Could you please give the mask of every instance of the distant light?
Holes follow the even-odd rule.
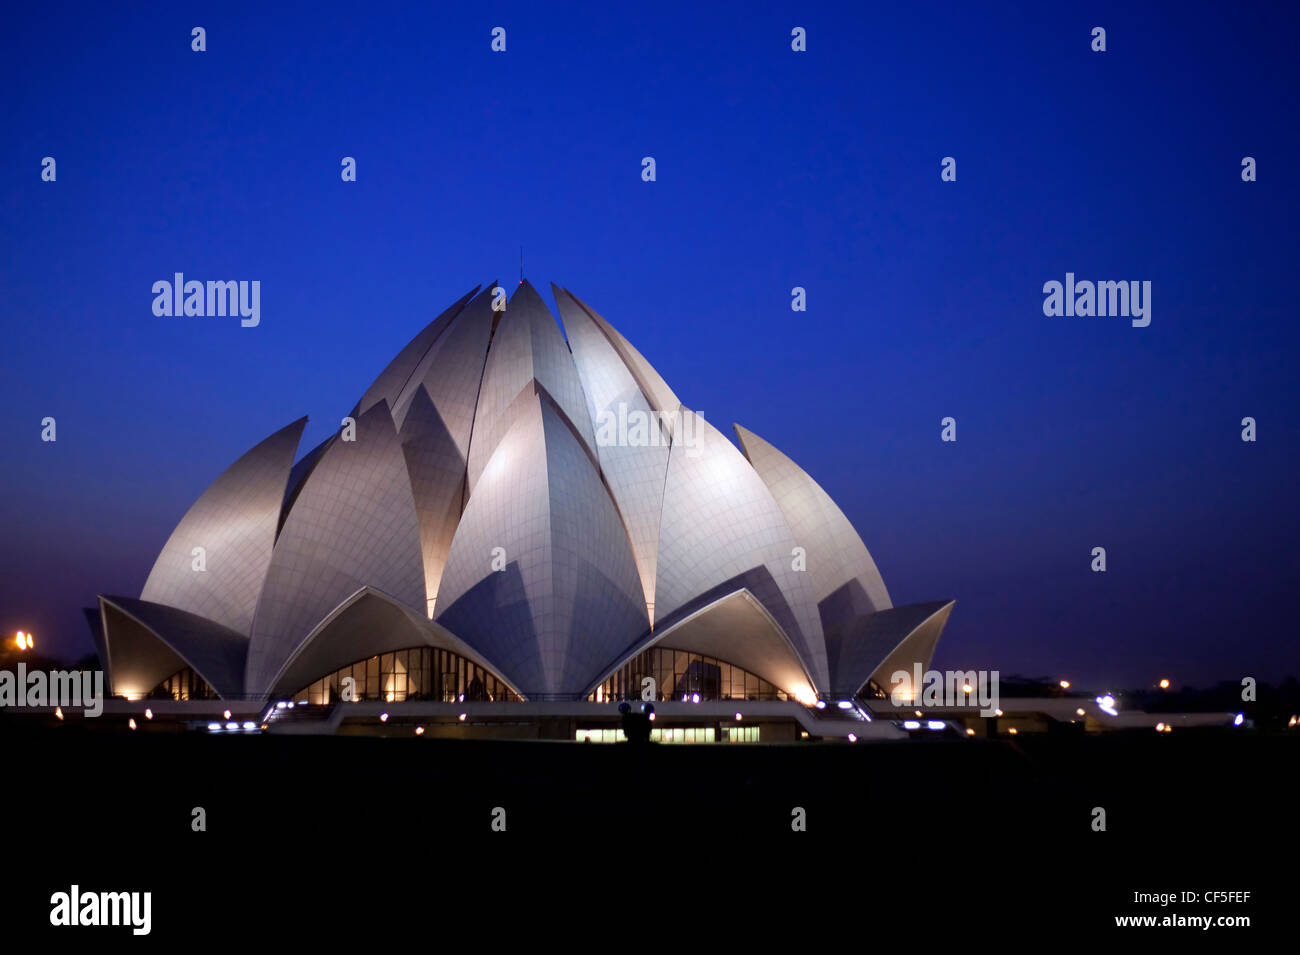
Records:
[[[1288,727],[1294,727],[1297,722],[1297,717],[1293,714],[1288,721]]]
[[[1112,695],[1108,694],[1097,697],[1095,701],[1099,708],[1111,716],[1117,716],[1116,701]]]
[[[1086,716],[1084,708],[1077,708],[1075,713],[1079,716]]]
[[[460,721],[465,721],[468,714],[464,713],[460,713],[458,717]]]
[[[424,726],[417,726],[415,730],[415,735],[423,735],[425,731]]]
[[[1166,723],[1164,731],[1166,733],[1172,732],[1172,725]]]
[[[136,721],[132,717],[128,722],[129,728],[134,731],[137,727]]]
[[[916,717],[920,717],[923,715],[921,710],[915,710],[914,712]]]
[[[700,696],[698,693],[694,693],[691,698],[691,702],[698,704],[700,701]]]
[[[464,694],[463,693],[459,695],[458,700],[459,702],[463,702],[465,698]]]
[[[936,731],[945,729],[946,725],[943,721],[931,720],[927,722],[927,728]]]
[[[965,694],[969,694],[973,692],[971,685],[968,683],[964,683],[963,687],[963,691]]]
[[[972,728],[966,728],[966,735],[971,736],[975,736],[975,730]]]
[[[381,722],[387,722],[388,718],[388,712],[383,712],[379,717]]]
[[[908,730],[915,730],[920,728],[920,722],[913,720],[908,720],[903,723],[904,728]]]
[[[284,709],[288,704],[284,701],[280,701],[276,703],[276,709]]]
[[[853,703],[850,701],[840,701],[837,703],[837,707],[842,710],[847,710],[853,708]]]
[[[817,709],[823,709],[827,706],[824,700],[817,700],[815,705]]]
[[[60,720],[64,719],[61,707],[56,707],[55,713],[55,717]]]
[[[227,721],[231,719],[231,711],[228,709],[226,709],[223,714],[223,718]]]
[[[856,742],[858,738],[855,733],[849,733],[847,737],[848,741],[852,743]]]
[[[394,694],[390,691],[386,696],[386,702],[394,702]]]
[[[1160,679],[1159,685],[1161,689],[1168,689],[1170,685],[1170,681],[1167,679]]]
[[[235,722],[227,722],[225,725],[225,729],[229,731],[233,731],[238,730],[239,724]]]
[[[1018,729],[1014,727],[1013,727],[1009,729],[1009,733],[1012,735],[1017,735],[1018,733]]]
[[[649,721],[654,721],[657,715],[653,712],[651,712],[648,717]]]
[[[247,721],[243,723],[243,729],[246,731],[253,731],[257,729],[257,724],[252,721]]]
[[[1165,728],[1165,723],[1159,721],[1155,728],[1157,732],[1163,732]]]
[[[824,701],[819,700],[815,692],[807,684],[796,688],[794,692],[794,696],[799,703],[805,706],[812,706],[816,705],[819,709],[824,707]]]
[[[292,700],[287,703],[287,708],[292,709],[294,708],[295,704]]]
[[[1069,689],[1071,684],[1068,680],[1059,680],[1059,686],[1063,689]]]
[[[739,711],[735,713],[735,721],[739,722],[742,721],[742,715]]]
[[[153,716],[151,708],[146,708],[144,716],[149,720],[152,720]]]
[[[212,722],[207,725],[207,729],[211,732],[216,732],[221,730],[221,723]]]
[[[1004,715],[1002,709],[999,708],[995,710],[995,714],[998,718]]]
[[[19,630],[16,634],[15,641],[18,650],[23,651],[32,648],[33,644],[31,635],[27,634],[23,631]]]
[[[1244,722],[1244,714],[1239,712],[1235,716],[1233,722],[1233,726],[1241,726]]]

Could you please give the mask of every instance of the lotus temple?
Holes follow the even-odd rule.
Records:
[[[300,454],[306,417],[292,422],[246,451],[199,496],[165,542],[138,596],[103,595],[87,614],[112,695],[216,729],[299,725],[324,731],[607,740],[618,737],[618,702],[655,701],[660,741],[780,740],[845,735],[830,719],[881,695],[893,671],[927,668],[954,602],[946,600],[896,607],[863,540],[823,488],[775,446],[738,424],[734,442],[685,405],[641,353],[595,310],[568,290],[551,286],[560,321],[526,280],[508,297],[496,283],[470,291],[424,328],[395,356],[325,442]]]

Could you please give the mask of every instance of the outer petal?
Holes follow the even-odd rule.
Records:
[[[427,605],[418,527],[405,461],[386,402],[381,402],[357,419],[356,441],[335,440],[324,452],[299,494],[276,544],[254,622],[246,682],[250,693],[267,693],[271,679],[319,621],[364,585],[370,586],[423,613]]]
[[[247,636],[270,560],[277,526],[293,456],[307,419],[303,418],[281,429],[243,455],[214,481],[186,513],[164,546],[141,592],[141,599],[182,609],[206,618]],[[193,548],[203,547],[206,570],[195,571]]]

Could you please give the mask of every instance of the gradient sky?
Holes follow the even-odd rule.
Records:
[[[138,595],[158,550],[194,498],[243,451],[301,414],[312,415],[301,451],[321,441],[400,347],[447,305],[478,283],[517,284],[520,243],[528,276],[548,299],[550,280],[571,287],[654,362],[684,402],[727,431],[737,420],[788,453],[836,499],[871,549],[895,602],[958,599],[934,663],[1066,676],[1081,684],[1197,683],[1298,672],[1297,346],[1296,15],[1293,4],[991,4],[599,4],[337,4],[54,4],[15,7],[0,38],[2,373],[0,377],[0,630],[32,629],[45,649],[76,655],[92,647],[80,610],[101,593]],[[1152,324],[1139,330],[1121,318],[1045,318],[1042,285],[1070,270],[1087,279],[1152,281]],[[260,279],[262,322],[153,316],[151,284],[179,270],[191,279]],[[1107,547],[1108,573],[1089,571],[1091,547]],[[940,418],[957,418],[958,442],[940,443]],[[357,157],[358,182],[340,182],[341,157]],[[1258,443],[1239,440],[1244,415],[1258,418]],[[790,51],[791,27],[807,27],[808,52]],[[958,182],[940,182],[941,157],[956,157]],[[41,443],[40,420],[57,418],[58,443]],[[1241,182],[1240,160],[1258,159],[1259,182]],[[190,51],[191,27],[206,27],[208,52]],[[794,285],[808,288],[808,312],[790,311]],[[490,30],[507,28],[508,52],[490,52]],[[41,157],[56,157],[58,182],[41,182]],[[1108,52],[1089,50],[1095,25],[1108,29]],[[642,183],[640,159],[657,159],[658,182]]]

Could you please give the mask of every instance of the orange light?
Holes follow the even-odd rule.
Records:
[[[1018,733],[1018,729],[1014,727],[1013,727],[1009,729],[1009,733],[1012,735],[1017,735]]]
[[[424,726],[417,726],[415,730],[415,735],[423,735],[425,731]]]
[[[1168,689],[1170,685],[1170,681],[1167,679],[1160,679],[1159,685],[1161,689]]]
[[[1076,710],[1076,714],[1080,716],[1084,716],[1085,712],[1083,708],[1077,708]]]
[[[966,733],[969,736],[974,736],[976,731],[972,728],[967,728]]]
[[[146,708],[144,716],[149,720],[152,720],[153,716],[151,708]]]
[[[1071,684],[1068,680],[1061,680],[1058,685],[1063,689],[1069,689]]]
[[[130,729],[134,731],[137,727],[136,721],[132,717],[128,723]]]
[[[58,720],[63,720],[64,718],[61,707],[56,707],[55,716]]]

